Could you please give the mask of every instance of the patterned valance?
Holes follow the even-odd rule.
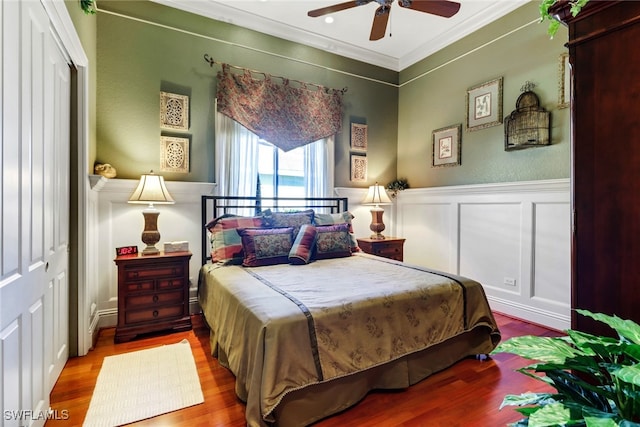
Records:
[[[278,77],[281,81],[275,81],[276,77],[242,68],[239,73],[232,72],[230,64],[223,64],[222,69],[218,74],[217,101],[218,111],[238,122],[263,139],[286,151],[290,150],[335,134],[340,130],[342,122],[342,100],[343,90],[336,90],[304,82],[294,82]]]

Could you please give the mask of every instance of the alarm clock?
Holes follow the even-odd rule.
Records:
[[[118,256],[137,255],[138,253],[138,247],[134,245],[133,246],[129,246],[119,247],[116,248],[116,255]]]

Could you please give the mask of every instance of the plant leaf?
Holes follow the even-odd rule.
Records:
[[[621,380],[634,385],[640,387],[640,364],[629,366],[625,366],[613,372],[614,376]]]
[[[571,421],[570,410],[560,403],[552,403],[541,408],[534,413],[531,414],[529,418],[529,427],[545,427],[562,426],[567,424]]]
[[[519,337],[513,337],[504,342],[500,343],[492,352],[492,354],[504,352],[518,355],[527,359],[537,360],[549,363],[564,363],[567,358],[571,358],[580,355],[585,355],[578,349],[576,349],[567,344],[564,339],[553,337],[521,336]]]
[[[506,406],[520,406],[541,404],[546,404],[550,402],[556,402],[552,397],[554,395],[547,393],[524,393],[519,395],[506,395],[503,400],[502,404],[500,406],[500,410]]]
[[[584,418],[587,427],[619,427],[619,425],[614,419],[610,418],[602,418],[588,417]]]
[[[562,397],[557,400],[574,402],[580,406],[591,407],[603,412],[611,412],[612,410],[605,394],[601,389],[591,387],[574,375],[568,372],[560,370],[546,372],[547,377],[551,378],[554,386]]]
[[[640,345],[634,344],[628,344],[625,348],[625,354],[637,361],[640,362]]]
[[[587,310],[579,309],[575,310],[580,314],[589,317],[606,324],[616,331],[621,336],[635,344],[640,344],[640,325],[631,320],[624,320],[617,316],[611,316],[600,313],[593,313]]]

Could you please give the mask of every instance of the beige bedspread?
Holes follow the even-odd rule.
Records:
[[[479,326],[486,327],[496,344],[499,339],[499,334],[481,286],[476,282],[462,277],[427,271],[417,267],[364,254],[358,254],[352,257],[318,261],[302,266],[280,265],[253,268],[207,265],[201,271],[199,299],[212,334],[212,347],[220,362],[236,375],[236,394],[247,403],[247,421],[249,425],[263,425],[274,420],[271,414],[286,394],[314,384],[340,378],[378,366],[443,342]]]

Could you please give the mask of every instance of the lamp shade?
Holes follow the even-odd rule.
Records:
[[[375,185],[369,187],[368,193],[362,202],[363,205],[387,205],[392,203],[392,202],[383,186],[376,183]]]
[[[140,179],[139,184],[128,200],[129,203],[150,204],[173,204],[175,202],[167,190],[163,176],[154,174],[152,170],[149,174],[143,174]]]

